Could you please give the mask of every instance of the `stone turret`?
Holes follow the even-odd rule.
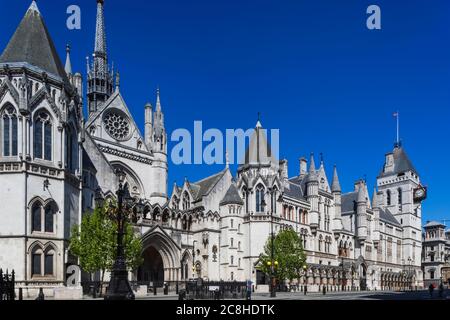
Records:
[[[308,175],[306,179],[307,197],[307,201],[309,202],[311,207],[310,212],[310,225],[312,233],[316,233],[319,226],[319,181],[317,173],[315,167],[314,155],[315,154],[311,153],[311,157],[309,170]]]
[[[335,206],[334,227],[335,230],[342,230],[343,228],[342,220],[341,215],[341,188],[339,180],[336,166],[334,166],[333,180],[332,183],[332,191],[334,199]]]
[[[154,149],[152,147],[153,127],[153,121],[152,117],[153,109],[152,105],[148,102],[145,106],[145,145],[146,143],[148,149],[150,150]]]
[[[361,181],[358,186],[357,205],[356,219],[357,223],[356,228],[356,236],[360,242],[364,242],[367,237],[367,202],[365,188],[365,184]]]

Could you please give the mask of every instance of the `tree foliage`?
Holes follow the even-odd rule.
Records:
[[[303,267],[306,261],[306,255],[304,251],[301,239],[295,231],[291,229],[287,229],[280,232],[276,235],[273,241],[274,246],[273,261],[272,260],[272,243],[270,235],[265,245],[264,252],[260,255],[260,259],[257,268],[261,271],[269,275],[272,273],[272,262],[273,264],[274,275],[279,281],[288,280],[292,280],[298,278]]]
[[[109,216],[114,204],[105,204],[103,207],[97,208],[92,213],[85,213],[80,226],[76,225],[73,227],[70,240],[70,251],[74,256],[78,257],[80,266],[83,270],[91,274],[100,270],[102,281],[104,276],[105,271],[111,271],[117,254],[117,222]],[[132,271],[142,264],[142,245],[138,236],[134,233],[132,225],[126,223],[124,227],[125,233],[123,239],[127,268]]]

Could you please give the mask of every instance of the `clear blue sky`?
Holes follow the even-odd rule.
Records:
[[[401,115],[401,135],[405,148],[429,189],[429,196],[424,205],[424,220],[450,218],[448,206],[450,115],[450,27],[448,23],[450,4],[449,0],[389,0],[294,0],[200,0],[128,1],[106,0],[105,9],[109,55],[121,73],[121,90],[142,131],[143,125],[144,103],[155,101],[155,88],[160,85],[168,133],[177,128],[192,129],[194,120],[203,120],[205,128],[249,128],[255,126],[258,110],[262,113],[262,125],[267,128],[279,128],[281,137],[280,154],[289,160],[291,177],[298,172],[298,157],[323,152],[330,176],[333,164],[337,164],[344,191],[351,191],[355,180],[366,175],[371,189],[382,166],[385,153],[391,151],[395,137],[395,121],[391,114],[398,109]],[[85,57],[93,52],[96,4],[94,0],[38,0],[38,5],[63,60],[66,42],[72,45],[72,63],[75,70],[85,74]],[[31,1],[27,0],[0,0],[2,16],[2,30],[0,34],[0,48],[4,48]],[[223,166],[177,166],[170,164],[169,189],[175,180],[181,184],[185,176],[194,181],[222,169]],[[66,28],[66,7],[77,3],[82,9],[82,31],[71,31]],[[366,8],[371,4],[380,5],[382,12],[382,31],[369,31],[366,27]]]

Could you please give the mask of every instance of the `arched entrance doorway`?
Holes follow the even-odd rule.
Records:
[[[138,281],[147,282],[151,282],[158,287],[162,287],[164,283],[164,265],[163,260],[159,252],[155,248],[151,246],[146,249],[143,253],[143,257],[144,261],[142,266],[138,270],[138,276],[137,274]]]
[[[367,268],[365,264],[363,263],[361,263],[359,269],[359,277],[360,275],[359,284],[360,290],[363,291],[367,290]]]
[[[144,261],[143,265],[139,268],[137,276],[138,281],[155,281],[156,285],[160,287],[166,283],[170,286],[175,287],[175,283],[181,279],[180,269],[181,265],[181,249],[173,239],[159,226],[156,226],[145,233],[142,237],[143,255]]]

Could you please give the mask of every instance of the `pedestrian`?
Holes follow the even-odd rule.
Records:
[[[441,283],[439,287],[439,297],[442,298],[443,298],[444,290],[444,286],[442,282]]]
[[[430,298],[432,298],[433,297],[434,285],[432,284],[430,284],[429,289]]]

